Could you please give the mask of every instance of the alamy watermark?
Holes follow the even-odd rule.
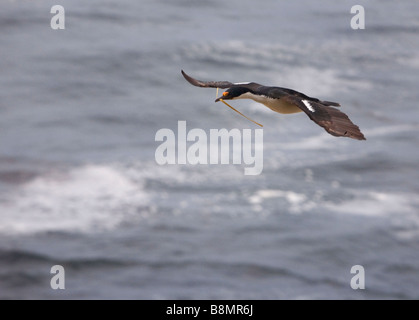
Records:
[[[61,30],[65,29],[65,10],[63,6],[59,5],[55,5],[51,8],[50,12],[51,14],[55,14],[54,15],[51,19],[50,25],[53,30]]]
[[[51,278],[50,285],[52,290],[64,290],[65,288],[65,270],[63,266],[59,265],[55,265],[51,267],[50,273],[55,275]]]
[[[186,121],[178,121],[178,126],[177,135],[173,130],[166,128],[161,129],[156,132],[155,141],[162,142],[156,149],[155,154],[155,160],[159,165],[176,164],[190,164],[194,165],[201,164],[244,164],[248,166],[244,170],[244,175],[259,175],[263,169],[263,129],[233,129],[229,130],[225,129],[210,129],[208,134],[204,129],[195,128],[187,131],[186,125]]]
[[[350,284],[352,289],[356,290],[361,289],[361,290],[365,289],[365,270],[363,266],[361,265],[355,265],[351,268],[350,272],[351,274],[355,274],[352,278]]]
[[[353,14],[355,14],[352,18],[350,24],[352,29],[356,30],[361,29],[365,29],[365,10],[363,6],[361,5],[355,5],[351,7],[351,11],[349,11]]]

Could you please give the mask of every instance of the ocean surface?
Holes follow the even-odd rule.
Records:
[[[415,1],[299,1],[187,0],[155,1],[66,0],[56,1],[0,1],[0,299],[419,299],[419,2]],[[177,133],[178,121],[186,121],[187,129],[255,129],[259,128],[220,103],[215,104],[216,90],[195,88],[182,79],[180,69],[202,80],[252,81],[295,89],[320,99],[341,102],[343,111],[362,129],[367,141],[333,137],[302,114],[280,115],[250,100],[234,101],[230,104],[263,125],[263,172],[259,175],[244,175],[245,164],[194,165],[190,164],[158,165],[154,155],[161,142],[155,141],[156,131],[167,127]],[[51,30],[51,7],[58,3],[65,8],[65,30]],[[365,7],[365,30],[351,29],[351,7],[357,3]],[[53,290],[50,285],[54,264],[65,268],[65,290]],[[365,289],[353,290],[351,268],[358,264],[365,270]]]

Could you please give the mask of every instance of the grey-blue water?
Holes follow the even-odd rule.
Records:
[[[0,2],[0,299],[419,299],[419,90],[419,3],[414,1],[305,1],[182,0],[162,1],[37,0]],[[180,70],[205,80],[251,81],[291,88],[325,100],[337,101],[364,133],[368,141],[332,137],[303,114],[281,115],[249,100],[234,102],[233,106],[264,125],[264,171],[258,176],[244,176],[245,165],[157,165],[155,133],[164,127],[177,131],[178,120],[185,120],[189,129],[258,128],[220,103],[214,104],[215,90],[192,87],[181,77]],[[50,8],[57,3],[66,9],[66,30],[52,30]],[[366,30],[353,30],[350,26],[352,5],[364,4]],[[51,290],[51,266],[62,265],[65,269],[65,290]],[[365,290],[352,290],[350,269],[357,264],[365,269]]]

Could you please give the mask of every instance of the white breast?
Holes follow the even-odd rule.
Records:
[[[297,106],[295,104],[289,103],[280,99],[276,99],[268,97],[269,96],[256,95],[249,92],[247,92],[236,98],[234,99],[251,99],[259,103],[263,104],[272,110],[279,113],[285,114],[289,114],[301,112],[303,111]]]

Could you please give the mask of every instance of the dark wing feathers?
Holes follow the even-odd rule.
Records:
[[[335,108],[325,105],[321,102],[309,101],[293,96],[287,96],[282,98],[298,106],[303,111],[308,115],[310,119],[325,129],[330,134],[334,136],[340,136],[347,137],[359,140],[366,140],[366,139],[360,130],[358,126],[353,123],[346,114]],[[309,103],[310,107],[309,109],[305,103]]]
[[[182,70],[181,71],[181,72],[185,79],[191,84],[198,87],[216,88],[220,88],[223,89],[232,87],[234,84],[230,82],[226,81],[201,81],[193,78],[188,75]]]
[[[234,87],[247,87],[252,90],[256,90],[259,87],[261,87],[261,85],[253,82],[245,83],[234,83],[227,81],[203,81],[195,79],[188,75],[182,70],[181,71],[181,72],[185,79],[191,84],[198,87],[209,88],[217,88],[224,89]]]

